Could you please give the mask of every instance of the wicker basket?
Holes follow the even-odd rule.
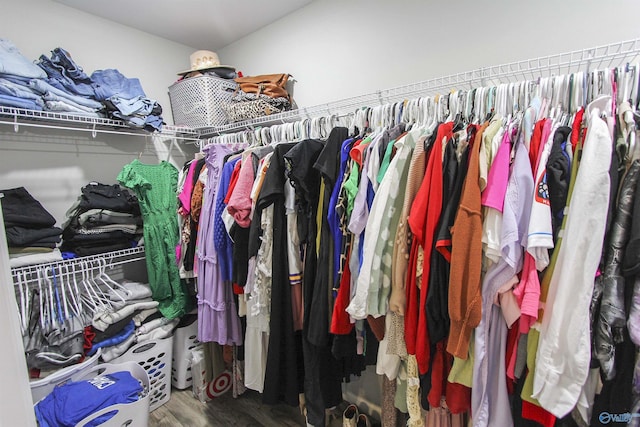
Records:
[[[234,81],[207,76],[200,76],[185,79],[178,82],[169,87],[169,93],[173,117],[175,125],[196,128],[219,126],[228,123],[223,107],[230,102],[237,86]]]

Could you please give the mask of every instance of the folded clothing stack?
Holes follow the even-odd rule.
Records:
[[[96,70],[91,76],[96,98],[104,104],[109,117],[122,120],[130,127],[144,129],[150,131],[160,131],[163,123],[161,106],[154,100],[147,98],[139,80],[135,78],[127,78],[116,69]]]
[[[116,290],[108,295],[112,302],[112,309],[95,313],[92,324],[86,328],[84,334],[85,342],[84,347],[87,355],[92,356],[98,349],[102,349],[101,356],[104,361],[108,362],[122,355],[133,345],[143,341],[167,338],[172,335],[173,331],[178,324],[179,319],[170,320],[162,316],[158,310],[158,302],[152,300],[149,285],[125,281],[122,285],[123,289]]]
[[[129,127],[145,129],[149,131],[160,131],[163,123],[161,106],[154,100],[147,98],[138,79],[126,78],[116,69],[97,70],[89,77],[67,51],[60,47],[53,49],[50,58],[42,54],[35,64],[21,54],[17,47],[10,40],[0,39],[0,106],[26,109],[68,113],[93,117],[108,117],[123,120]]]
[[[55,218],[23,187],[3,190],[2,209],[12,267],[48,262],[58,261],[62,259],[60,252],[56,247],[60,241],[61,229],[55,226]]]
[[[45,106],[42,96],[34,92],[29,86],[29,81],[33,79],[46,79],[47,75],[42,69],[23,56],[18,49],[11,41],[4,39],[0,39],[0,106],[33,110],[43,110]]]
[[[51,53],[51,58],[41,54],[37,65],[45,71],[48,77],[47,82],[30,82],[30,86],[37,92],[42,94],[45,104],[45,109],[49,111],[66,112],[83,115],[99,117],[99,112],[104,109],[103,105],[96,100],[91,80],[84,72],[82,68],[75,63],[68,52],[61,48],[55,48]]]
[[[81,195],[78,200],[67,212],[67,220],[64,225],[62,249],[65,252],[69,252],[77,256],[84,256],[135,247],[139,244],[142,233],[142,219],[137,198],[126,189],[117,184],[111,185],[96,183],[90,183],[81,189]]]

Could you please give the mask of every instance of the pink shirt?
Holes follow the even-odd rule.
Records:
[[[236,184],[232,192],[227,206],[227,210],[233,217],[236,223],[241,227],[246,228],[250,226],[251,220],[251,211],[252,207],[251,192],[255,178],[251,154],[242,162]]]
[[[509,178],[510,158],[511,147],[509,131],[505,132],[500,146],[492,163],[488,173],[487,186],[482,194],[481,200],[483,206],[490,207],[502,212],[503,208],[505,195]]]
[[[184,212],[184,215],[189,215],[191,208],[191,198],[194,186],[193,177],[197,161],[198,160],[193,160],[190,164],[189,168],[184,184],[183,188],[181,192],[178,196],[181,203],[182,212]]]

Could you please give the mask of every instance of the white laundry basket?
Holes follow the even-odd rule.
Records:
[[[100,416],[110,413],[114,413],[112,417],[100,425],[102,427],[148,427],[150,392],[150,382],[146,370],[134,362],[124,362],[126,363],[115,364],[111,363],[105,364],[95,364],[88,369],[84,366],[70,375],[66,375],[64,380],[62,374],[56,377],[60,382],[54,382],[55,378],[48,377],[49,381],[47,385],[50,389],[49,392],[53,391],[54,387],[68,382],[88,380],[100,375],[106,375],[117,372],[128,371],[135,378],[139,381],[143,389],[143,394],[137,401],[129,403],[111,405],[89,415],[79,422],[75,427],[83,427]],[[44,391],[46,387],[38,387],[38,393]],[[34,403],[37,403],[40,399],[37,402],[34,398]]]
[[[178,389],[185,389],[191,387],[193,382],[192,363],[192,351],[202,345],[197,339],[197,318],[192,323],[186,326],[178,328],[174,331],[173,344],[172,370],[171,382],[172,386]]]
[[[46,396],[51,393],[56,385],[62,384],[68,381],[76,381],[81,378],[90,370],[97,365],[102,351],[100,349],[91,357],[86,359],[81,363],[64,368],[42,379],[35,380],[30,382],[31,391],[33,402],[36,403]]]
[[[134,362],[138,363],[148,373],[150,384],[150,398],[149,411],[153,411],[165,403],[170,399],[171,387],[171,376],[172,346],[173,336],[164,339],[144,341],[133,346],[125,353],[110,363]]]
[[[133,362],[125,362],[118,364],[101,364],[94,367],[86,373],[83,379],[89,379],[99,375],[105,375],[116,372],[123,371],[128,371],[142,384],[144,396],[132,403],[111,405],[86,417],[77,424],[76,427],[83,427],[100,416],[112,412],[117,412],[110,419],[99,425],[102,427],[148,427],[150,392],[150,382],[146,371],[140,366]]]

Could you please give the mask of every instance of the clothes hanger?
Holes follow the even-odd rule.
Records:
[[[64,321],[70,318],[70,315],[65,293],[63,288],[58,285],[59,278],[56,272],[56,265],[50,267],[50,269],[52,276],[53,285],[55,293],[57,305],[58,318],[60,325],[64,324]]]
[[[466,123],[472,123],[474,119],[474,104],[475,96],[477,89],[475,88],[467,92],[466,97],[464,113],[464,119]]]
[[[28,290],[28,285],[24,287],[24,271],[19,271],[16,275],[14,282],[16,282],[18,286],[20,295],[19,302],[19,311],[21,330],[22,335],[26,335],[25,334],[29,327],[28,322],[29,305]]]
[[[50,329],[46,332],[49,333],[55,330],[59,330],[62,323],[58,321],[56,310],[56,302],[60,303],[54,296],[53,282],[47,277],[47,268],[43,268],[43,278],[45,285],[45,292],[47,293],[48,305],[47,307],[49,319],[49,323]]]
[[[48,304],[45,291],[43,291],[43,286],[42,269],[38,268],[36,271],[36,281],[38,286],[39,296],[39,305],[38,309],[40,314],[39,317],[40,329],[43,333],[48,330],[48,325],[49,319],[47,315],[46,305]]]
[[[60,280],[63,294],[69,298],[69,302],[70,310],[74,317],[81,318],[81,314],[77,299],[72,287],[71,286],[71,276],[69,268],[69,265],[60,265]],[[64,267],[64,272],[62,271]]]
[[[130,294],[129,290],[119,283],[110,278],[106,273],[106,269],[107,263],[105,259],[101,258],[96,260],[97,264],[98,264],[97,269],[98,273],[97,280],[100,280],[105,287],[118,299],[122,302],[126,302],[126,299],[122,295],[123,293],[128,295]]]
[[[87,294],[83,294],[85,301],[89,303],[90,311],[93,314],[97,313],[98,310],[105,310],[106,308],[102,302],[90,280],[87,262],[81,260],[79,265],[81,270],[82,276],[81,284],[82,284]]]

